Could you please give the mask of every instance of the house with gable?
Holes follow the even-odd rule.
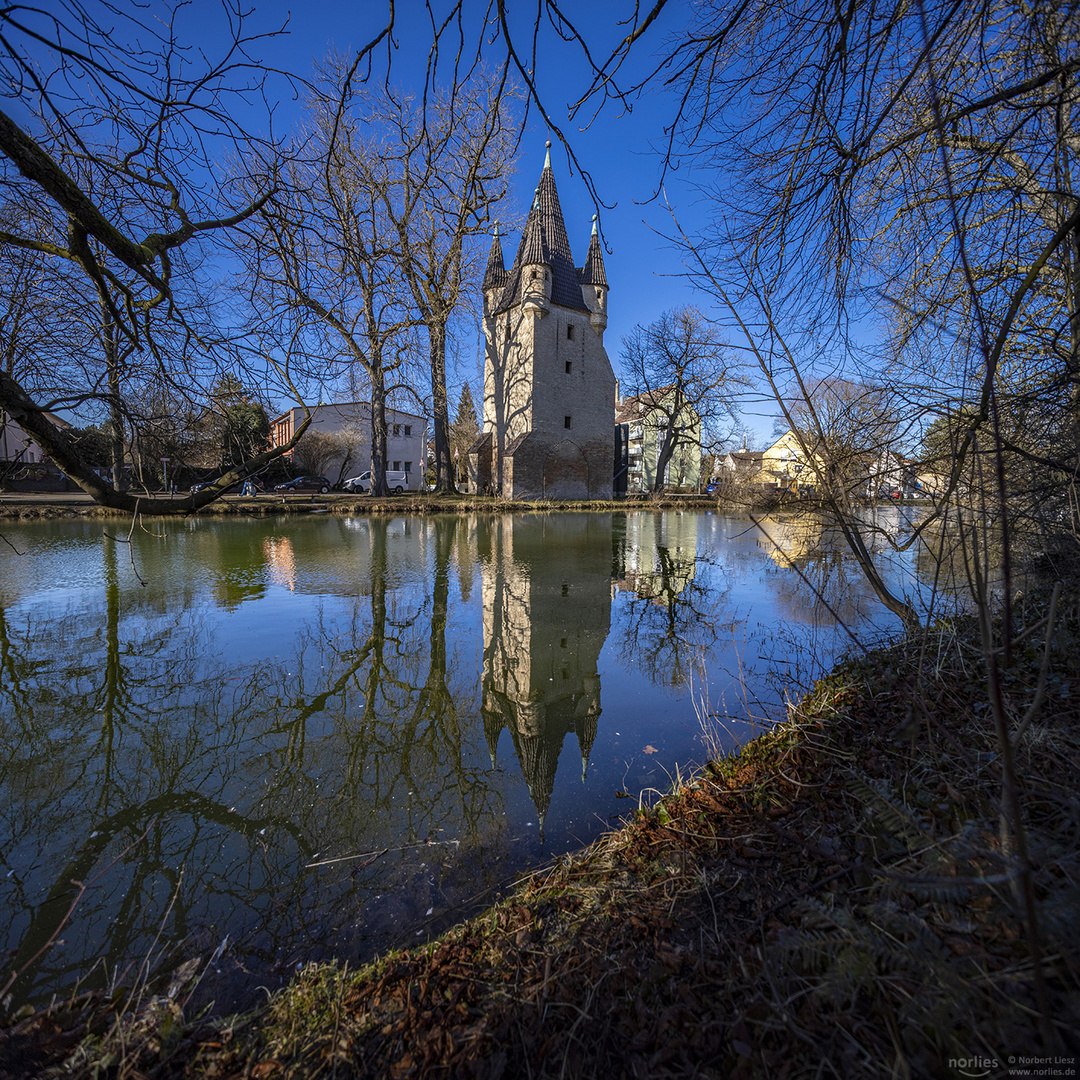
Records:
[[[762,453],[761,468],[757,481],[762,486],[779,492],[784,491],[796,495],[816,486],[818,479],[811,456],[806,451],[806,437],[800,438],[794,430],[789,430]]]
[[[618,399],[615,412],[618,445],[626,447],[626,491],[639,492],[653,490],[662,447],[670,427],[675,426],[674,449],[665,465],[662,485],[676,490],[691,491],[698,489],[701,466],[701,419],[691,405],[685,403],[679,408],[674,387],[670,386]]]
[[[809,494],[817,485],[818,477],[814,458],[806,452],[806,443],[793,430],[789,430],[764,451],[751,451],[744,449],[723,455],[718,462],[720,477],[739,486],[766,494],[784,492],[795,495]]]

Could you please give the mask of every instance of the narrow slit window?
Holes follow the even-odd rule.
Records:
[[[572,361],[565,361],[565,373],[569,375],[572,371]]]
[[[574,340],[574,329],[575,329],[573,324],[568,324],[567,327],[567,335],[566,333],[567,340]]]
[[[570,429],[572,425],[571,422],[571,416],[568,415],[564,417],[564,426],[566,429]]]

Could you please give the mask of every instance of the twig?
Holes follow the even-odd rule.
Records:
[[[1012,744],[1014,749],[1018,747],[1023,736],[1044,699],[1055,623],[1057,605],[1063,583],[1059,581],[1055,583],[1051,598],[1049,612],[1046,618],[1047,628],[1043,656],[1038,679],[1035,697],[1017,728]]]
[[[126,539],[119,538],[107,532],[102,534],[115,542],[128,544],[130,565],[134,574],[141,586],[145,587],[147,583],[139,574],[134,561],[131,538],[133,534],[136,522],[140,518],[137,510],[138,500],[136,500],[136,510],[132,518],[131,528]]]
[[[341,862],[371,857],[379,857],[390,852],[400,852],[430,846],[450,845],[459,846],[460,840],[448,840],[440,841],[426,840],[417,843],[390,848],[386,848],[363,852],[335,858],[317,861],[305,864],[305,868],[311,868],[329,865]]]

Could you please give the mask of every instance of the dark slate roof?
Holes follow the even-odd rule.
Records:
[[[602,251],[595,216],[594,216],[592,233],[585,265],[579,272],[579,279],[582,284],[587,284],[608,287],[604,265]]]
[[[562,214],[550,160],[547,160],[525,226],[516,257],[507,277],[507,283],[501,296],[494,305],[494,312],[507,310],[521,302],[521,274],[523,265],[544,264],[550,267],[553,277],[551,302],[560,306],[581,311],[588,311],[581,292],[581,280],[574,264]]]
[[[627,423],[637,419],[656,408],[663,400],[666,395],[674,388],[674,384],[645,392],[639,395],[626,396],[616,404],[615,423]]]
[[[505,268],[502,247],[497,226],[493,238],[482,286],[485,291],[492,288],[505,286],[508,276]]]

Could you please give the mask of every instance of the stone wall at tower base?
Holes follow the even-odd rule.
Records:
[[[467,454],[467,464],[470,490],[475,494],[487,494],[493,492],[492,479],[492,460],[493,440],[490,432],[482,432],[471,446]]]
[[[594,438],[582,444],[569,439],[553,440],[534,431],[516,439],[507,447],[502,460],[502,496],[511,499],[610,500],[614,491],[610,465],[613,449],[613,439]]]

